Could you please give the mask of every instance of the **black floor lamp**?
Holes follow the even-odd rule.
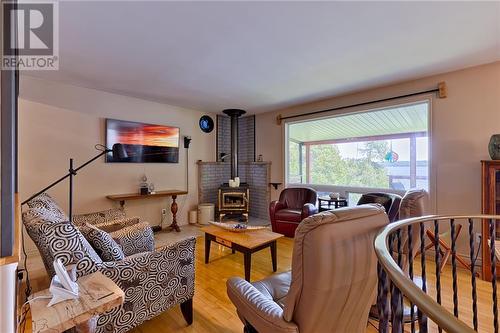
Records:
[[[75,169],[73,165],[73,160],[74,159],[70,158],[69,168],[68,173],[51,184],[43,189],[34,194],[26,200],[22,202],[22,206],[27,203],[34,198],[50,189],[67,178],[69,178],[69,220],[72,221],[72,215],[73,183],[73,178],[77,173],[77,172],[97,159],[102,156],[109,153],[113,153],[113,158],[118,159],[124,159],[128,157],[128,155],[123,145],[118,143],[113,145],[112,150],[104,146],[99,144],[94,147],[98,150],[102,152]]]

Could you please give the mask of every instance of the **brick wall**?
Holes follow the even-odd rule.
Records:
[[[271,162],[240,162],[238,172],[241,182],[247,182],[250,188],[250,206],[249,215],[264,219],[269,219],[268,212],[268,208],[270,200],[270,189],[269,185],[270,179]],[[226,162],[208,162],[198,161],[198,177],[199,175],[198,189],[199,203],[212,203],[217,204],[217,191],[219,186],[223,183],[227,183],[230,178],[230,163]]]
[[[255,116],[238,117],[238,156],[239,162],[251,162],[255,161]],[[230,155],[231,151],[231,132],[230,117],[222,115],[217,115],[217,160],[221,152]],[[230,157],[225,160],[229,161]]]
[[[238,154],[239,162],[251,162],[255,161],[255,116],[248,116],[239,118],[238,123],[239,130],[238,143]]]
[[[231,176],[230,163],[224,162],[201,162],[201,161],[197,163],[198,165],[198,175],[199,179],[198,184],[198,203],[212,203],[216,204],[217,200],[217,191],[220,185],[225,182],[229,180]]]
[[[265,219],[269,219],[268,210],[270,199],[270,188],[269,184],[270,180],[270,162],[252,162],[247,165],[246,181],[250,187],[250,215]]]
[[[229,162],[230,157],[231,149],[231,141],[230,122],[230,118],[227,116],[217,115],[217,145],[216,154],[217,154],[216,158],[218,161],[220,153],[225,153],[229,156],[225,159]]]

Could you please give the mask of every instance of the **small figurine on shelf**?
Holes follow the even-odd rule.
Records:
[[[153,183],[150,183],[149,186],[149,194],[155,194],[155,187]]]
[[[140,184],[140,194],[143,195],[147,195],[149,191],[149,187],[147,181],[147,176],[145,175],[144,174],[141,180],[143,181]]]

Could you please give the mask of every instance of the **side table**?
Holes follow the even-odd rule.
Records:
[[[47,308],[50,299],[46,298],[37,299],[30,302],[32,326],[32,333],[52,333],[63,332],[71,328],[76,327],[78,332],[94,332],[96,327],[95,317],[103,313],[121,305],[124,301],[125,296],[123,291],[110,279],[99,272],[97,272],[82,277],[77,280],[79,287],[79,299],[63,301]],[[35,293],[32,298],[50,295],[49,289]]]
[[[333,199],[327,196],[323,197],[318,197],[318,211],[320,212],[335,209],[342,207],[346,207],[348,206],[348,202],[346,198],[343,198]]]

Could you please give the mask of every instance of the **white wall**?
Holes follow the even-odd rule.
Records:
[[[10,263],[12,264],[0,265],[0,300],[2,305],[0,308],[0,332],[5,333],[12,333],[16,332],[16,320],[15,316],[16,310],[15,311],[16,301],[16,285],[17,281],[16,276],[17,263]]]
[[[189,156],[189,195],[178,197],[179,208],[178,221],[181,225],[187,223],[188,211],[197,205],[197,181],[196,160],[212,161],[215,156],[215,132],[208,134],[202,133],[198,126],[198,120],[204,114],[201,112],[90,89],[57,83],[23,76],[21,80],[19,114],[19,175],[20,195],[23,200],[66,173],[68,169],[69,157],[74,158],[77,166],[99,153],[93,148],[96,143],[105,144],[105,118],[111,118],[158,124],[170,125],[180,127],[181,136],[190,135],[192,140]],[[74,213],[83,213],[106,209],[118,204],[105,199],[105,195],[136,192],[143,174],[148,175],[148,181],[153,182],[157,190],[168,189],[185,189],[186,173],[186,153],[181,139],[179,164],[145,164],[125,163],[121,164],[105,163],[103,157],[80,171],[74,181]],[[170,199],[160,199],[140,200],[127,202],[125,208],[129,216],[139,215],[154,225],[160,223],[161,209],[170,205]],[[65,210],[68,206],[68,182],[65,182],[48,191]],[[171,223],[170,214],[166,223]]]

